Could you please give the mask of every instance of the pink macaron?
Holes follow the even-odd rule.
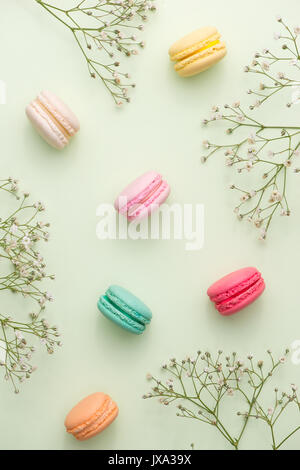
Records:
[[[234,314],[247,306],[256,300],[263,292],[265,288],[265,284],[261,274],[255,267],[246,267],[231,273],[222,278],[209,287],[207,293],[211,300],[221,315],[226,316]]]
[[[70,140],[80,129],[80,124],[76,116],[64,102],[53,93],[49,91],[41,91],[38,95],[26,108],[26,115],[34,127],[40,135],[48,144],[57,149],[62,149],[67,146]]]
[[[148,171],[135,180],[122,191],[117,198],[114,205],[116,210],[126,216],[129,221],[139,220],[147,216],[160,206],[167,198],[170,192],[170,188],[167,182],[162,177],[160,174],[154,171]]]

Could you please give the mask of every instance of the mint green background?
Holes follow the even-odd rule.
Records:
[[[255,83],[255,77],[242,74],[242,66],[250,62],[253,52],[273,44],[273,32],[279,29],[273,17],[280,12],[291,24],[299,14],[299,0],[289,0],[283,4],[280,0],[243,2],[236,0],[205,2],[198,0],[158,0],[159,11],[150,20],[143,37],[147,43],[146,49],[136,58],[125,60],[125,69],[131,72],[138,85],[132,96],[132,104],[117,110],[99,83],[89,79],[84,63],[69,33],[31,0],[2,0],[0,14],[1,67],[0,76],[8,85],[8,103],[0,107],[1,137],[1,175],[19,177],[23,190],[29,190],[33,198],[42,200],[47,208],[47,219],[51,221],[51,242],[42,249],[48,261],[48,269],[56,273],[58,279],[51,287],[56,300],[48,309],[49,321],[59,324],[63,334],[64,347],[51,358],[40,352],[35,357],[39,369],[18,395],[14,395],[8,386],[1,384],[0,417],[0,445],[2,449],[122,449],[148,448],[167,449],[188,448],[191,441],[200,449],[228,448],[214,429],[201,424],[177,419],[174,408],[163,408],[155,401],[143,401],[140,396],[150,388],[145,378],[146,372],[159,373],[159,365],[171,356],[182,357],[200,349],[238,351],[240,356],[252,352],[258,357],[270,346],[277,355],[300,336],[299,301],[299,245],[300,187],[296,176],[291,173],[290,196],[293,217],[275,220],[268,243],[257,242],[258,232],[246,223],[239,223],[232,212],[237,196],[226,189],[231,181],[238,180],[233,171],[224,167],[222,154],[201,167],[202,139],[225,140],[222,124],[206,131],[200,126],[201,119],[208,115],[212,104],[230,102],[243,97],[243,92]],[[96,237],[96,208],[100,203],[113,201],[119,190],[136,176],[151,168],[161,171],[171,185],[170,203],[203,203],[205,207],[205,247],[200,251],[186,252],[183,241],[99,241]],[[168,60],[167,51],[170,44],[184,34],[205,24],[217,25],[228,44],[228,56],[223,62],[206,73],[189,80],[178,78]],[[37,136],[24,116],[24,107],[42,89],[48,88],[61,96],[79,116],[82,127],[80,133],[62,154],[53,150]],[[258,266],[265,277],[267,288],[262,298],[241,314],[226,319],[217,314],[205,294],[207,287],[220,276],[246,265]],[[121,407],[118,420],[100,436],[80,444],[64,432],[64,416],[78,400],[95,391],[107,391]],[[136,337],[119,329],[100,316],[95,305],[98,298],[112,282],[133,290],[153,310],[153,321],[143,336]],[[243,448],[269,448],[269,438],[255,421],[243,444]],[[289,362],[275,382],[283,386],[299,381],[300,368]],[[280,99],[261,112],[270,123],[280,123],[286,113]],[[288,449],[300,449],[299,436],[290,441]],[[299,105],[287,118],[293,123],[299,113]],[[10,310],[9,299],[5,299],[3,310]]]

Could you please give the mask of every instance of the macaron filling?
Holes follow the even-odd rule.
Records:
[[[206,49],[210,47],[215,43],[219,43],[221,35],[216,31],[215,33],[211,34],[204,39],[198,40],[198,42],[194,42],[194,40],[190,40],[190,45],[187,47],[175,53],[171,54],[171,60],[175,61],[183,59],[195,53]]]
[[[185,58],[193,56],[193,55],[203,51],[215,45],[220,43],[220,40],[218,39],[216,40],[210,40],[207,44],[203,45],[203,42],[201,42],[196,45],[192,48],[186,50],[182,52],[182,56],[181,59],[185,59]]]
[[[219,304],[226,300],[239,294],[246,290],[253,285],[259,280],[262,279],[260,272],[257,271],[251,276],[247,279],[232,286],[232,288],[228,289],[225,291],[213,296],[211,296],[211,300],[217,304]]]
[[[160,195],[167,190],[168,186],[167,182],[163,181],[161,181],[161,182],[155,189],[151,194],[149,194],[147,198],[141,202],[137,204],[132,206],[128,211],[128,219],[131,220],[136,218],[140,215],[143,210],[151,206],[151,205],[156,206],[160,206],[156,202]]]
[[[123,303],[118,299],[113,300],[108,297],[107,293],[100,298],[98,306],[105,316],[105,308],[113,315],[114,315],[122,321],[120,322],[124,322],[130,326],[135,330],[142,332],[145,330],[145,324],[150,322],[143,318],[140,314]],[[101,304],[103,305],[104,309],[101,309]]]
[[[59,125],[53,118],[52,116],[42,104],[37,100],[34,100],[30,105],[41,118],[46,121],[47,124],[55,135],[61,141],[63,145],[65,145],[69,142],[68,138]]]
[[[73,434],[78,440],[88,439],[90,435],[93,435],[107,420],[117,411],[117,407],[115,403],[108,397],[107,398],[104,403],[87,421],[71,429],[67,430],[67,432]]]
[[[73,134],[74,136],[74,132],[67,122],[56,112],[54,108],[51,108],[51,105],[39,95],[39,96],[35,101],[35,103],[43,109],[43,110],[49,117],[56,126],[63,134],[68,141]]]
[[[70,123],[63,115],[62,113],[57,110],[54,104],[50,103],[50,102],[43,93],[40,93],[37,98],[37,100],[49,113],[63,131],[67,136],[72,137],[76,132],[76,131]]]
[[[220,42],[219,39],[208,44],[204,47],[194,51],[193,53],[184,57],[175,65],[175,69],[178,70],[182,69],[188,65],[189,65],[195,62],[201,58],[201,59],[212,54],[217,51],[223,49],[225,49],[225,43]]]
[[[106,291],[106,295],[110,300],[112,303],[119,307],[122,311],[126,312],[135,319],[135,320],[144,325],[150,323],[152,316],[150,312],[148,317],[139,313],[122,300],[120,297],[118,297],[111,292],[111,290]]]
[[[250,296],[256,292],[260,292],[264,287],[264,280],[258,272],[259,278],[255,275],[247,282],[242,283],[236,290],[233,289],[229,290],[225,297],[221,300],[215,301],[216,307],[219,312],[223,312],[234,307],[234,306],[243,302]],[[242,284],[244,286],[242,289]]]
[[[146,208],[155,203],[155,200],[167,189],[168,185],[166,181],[163,181],[161,175],[157,175],[144,190],[140,192],[137,196],[132,199],[118,210],[122,213],[126,213],[129,220],[135,218]]]

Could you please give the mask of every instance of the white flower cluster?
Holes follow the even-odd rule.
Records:
[[[253,190],[253,177],[250,182],[252,189],[245,189],[234,183],[229,186],[240,193],[240,202],[234,210],[240,220],[246,219],[256,227],[261,229],[259,240],[265,240],[274,214],[289,216],[291,212],[287,200],[287,193],[288,169],[292,168],[295,174],[300,173],[300,168],[296,164],[296,159],[300,154],[300,127],[297,123],[291,126],[265,124],[250,112],[255,111],[275,95],[284,90],[292,90],[292,99],[286,104],[289,108],[299,101],[295,91],[300,89],[300,78],[288,70],[284,72],[276,70],[276,66],[283,64],[287,67],[292,66],[300,69],[300,58],[299,27],[289,28],[279,16],[278,20],[285,30],[282,35],[277,34],[275,39],[284,39],[281,49],[286,52],[282,58],[281,53],[275,53],[268,49],[263,49],[262,53],[256,52],[251,65],[245,67],[245,72],[258,75],[265,80],[259,83],[258,89],[249,89],[247,93],[256,97],[254,102],[249,105],[250,114],[238,100],[231,105],[225,104],[223,110],[218,104],[212,107],[211,116],[203,121],[204,125],[221,120],[230,126],[226,130],[226,135],[231,135],[244,132],[238,141],[233,144],[220,145],[204,140],[203,145],[207,153],[201,159],[203,163],[218,151],[224,151],[225,157],[225,163],[227,167],[235,168],[238,174],[252,172],[256,175],[261,168],[260,181]],[[250,135],[245,133],[251,129]]]
[[[100,0],[90,7],[86,0],[81,1],[78,5],[73,8],[65,10],[42,0],[36,0],[40,6],[66,26],[71,32],[85,59],[91,78],[99,78],[101,82],[109,92],[118,106],[130,101],[129,90],[137,85],[131,82],[129,73],[116,71],[119,67],[122,56],[133,56],[139,54],[139,48],[145,48],[145,42],[137,38],[135,31],[143,31],[144,27],[143,23],[147,21],[149,12],[154,12],[156,8],[155,2],[147,0]]]
[[[150,374],[146,376],[147,380],[151,380],[153,384],[151,391],[143,395],[143,399],[157,398],[160,404],[167,406],[176,402],[178,411],[177,416],[183,418],[194,419],[199,422],[214,426],[228,443],[235,449],[239,449],[247,426],[251,419],[260,419],[267,427],[272,437],[272,445],[274,450],[279,448],[292,436],[300,430],[299,426],[287,431],[287,437],[277,436],[276,427],[277,422],[289,405],[294,406],[298,412],[300,404],[296,384],[291,384],[291,392],[279,394],[278,389],[274,389],[275,397],[268,397],[270,390],[266,385],[271,379],[278,368],[285,363],[289,350],[285,351],[284,355],[277,360],[273,356],[271,351],[267,350],[268,360],[254,360],[253,354],[248,354],[246,360],[239,359],[236,352],[223,357],[223,351],[219,350],[215,355],[205,352],[198,351],[195,359],[189,356],[182,360],[171,359],[162,365],[163,373],[169,375],[165,380],[157,379]],[[235,423],[234,430],[230,430],[230,423],[228,419],[228,409],[233,410],[235,402],[237,407],[241,406],[242,401],[244,410],[235,413],[243,418],[239,431]],[[265,403],[272,403],[272,406],[265,407]]]
[[[53,300],[52,294],[40,288],[40,282],[46,279],[54,280],[54,275],[48,275],[45,270],[46,266],[43,257],[37,249],[37,243],[41,241],[48,241],[49,237],[48,228],[50,224],[36,219],[45,209],[41,201],[33,204],[28,203],[29,193],[20,194],[18,188],[18,182],[11,178],[0,180],[0,195],[10,193],[18,204],[13,208],[11,214],[0,219],[0,259],[10,263],[8,274],[2,273],[0,277],[0,287],[1,291],[7,290],[13,293],[18,293],[30,298],[38,305],[38,312],[29,314],[30,320],[26,323],[19,322],[0,311],[0,353],[0,365],[4,372],[5,379],[11,382],[17,394],[19,390],[17,384],[29,378],[36,368],[29,363],[36,346],[27,344],[28,338],[38,338],[45,346],[48,353],[53,354],[55,346],[62,345],[58,338],[59,334],[57,327],[51,327],[45,319],[40,320],[39,316],[45,308],[45,304]]]

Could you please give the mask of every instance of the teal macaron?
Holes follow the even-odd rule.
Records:
[[[147,324],[149,324],[152,318],[152,313],[148,307],[139,299],[127,290],[119,286],[113,285],[107,289],[104,295],[102,295],[98,301],[97,306],[101,313],[107,318],[126,330],[130,332],[138,335],[143,333]]]

